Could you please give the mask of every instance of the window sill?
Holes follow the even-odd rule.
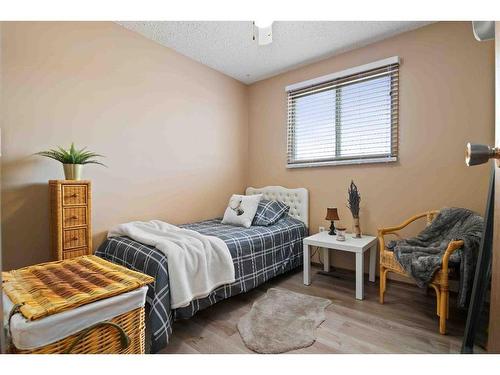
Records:
[[[287,169],[302,168],[319,167],[328,166],[351,165],[369,164],[380,163],[386,163],[395,162],[399,159],[396,157],[389,157],[385,158],[374,158],[368,159],[346,160],[329,161],[321,162],[310,162],[287,164],[286,167]]]

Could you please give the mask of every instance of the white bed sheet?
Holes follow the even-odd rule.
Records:
[[[27,320],[19,313],[15,314],[12,318],[10,323],[11,327],[12,341],[16,348],[24,350],[32,349],[47,345],[74,334],[96,323],[108,320],[137,308],[144,306],[148,287],[145,286],[138,289],[116,296],[101,300],[70,310],[36,320],[32,321]],[[4,312],[5,322],[13,306],[12,302],[5,293],[2,293]]]

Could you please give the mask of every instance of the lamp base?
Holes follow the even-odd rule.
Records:
[[[334,221],[331,221],[330,229],[329,234],[330,235],[336,235],[335,224],[334,226]]]

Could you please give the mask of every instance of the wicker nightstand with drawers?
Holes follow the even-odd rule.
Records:
[[[91,206],[91,182],[86,180],[75,181],[71,180],[49,180],[51,216],[51,243],[52,249],[55,259],[60,260],[72,258],[84,255],[92,254]]]

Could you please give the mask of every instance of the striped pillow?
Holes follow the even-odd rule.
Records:
[[[267,226],[275,224],[279,220],[289,211],[289,206],[279,201],[274,201],[266,200],[262,199],[258,204],[257,211],[255,215],[253,220],[252,225],[257,226]]]

